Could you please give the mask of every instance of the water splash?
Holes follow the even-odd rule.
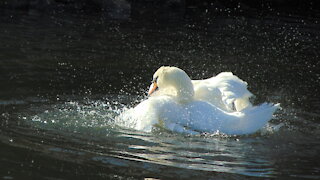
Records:
[[[73,158],[74,154],[77,154],[78,158],[83,159],[89,158],[90,163],[94,163],[110,165],[117,167],[133,167],[140,168],[141,163],[145,166],[153,166],[152,170],[160,169],[158,167],[174,168],[178,168],[180,173],[192,170],[192,171],[209,173],[222,172],[234,174],[241,174],[246,176],[275,177],[277,173],[272,160],[274,151],[264,143],[277,144],[283,144],[279,140],[278,133],[285,136],[288,129],[287,123],[291,110],[286,109],[278,112],[273,120],[262,129],[255,134],[239,136],[233,135],[227,135],[220,132],[197,134],[199,135],[186,135],[173,132],[157,127],[150,133],[143,132],[134,130],[129,122],[121,118],[121,114],[135,105],[127,105],[131,102],[139,103],[138,97],[132,97],[135,101],[128,101],[124,104],[120,99],[116,100],[107,99],[101,100],[74,100],[47,106],[35,107],[38,111],[29,116],[22,116],[19,118],[37,128],[49,131],[47,134],[54,133],[61,135],[72,143],[67,145],[59,146],[58,144],[49,148],[50,153],[56,153],[58,157],[64,154]]]
[[[22,116],[19,118],[26,122],[31,123],[34,127],[42,129],[63,131],[95,134],[96,135],[100,135],[104,133],[109,134],[111,130],[119,131],[121,129],[129,129],[134,131],[137,122],[134,119],[126,118],[126,115],[134,105],[129,105],[118,101],[114,101],[107,99],[106,101],[100,100],[95,100],[77,101],[75,100],[52,105],[46,108],[42,112],[38,112],[30,116]],[[272,134],[278,132],[285,124],[281,122],[269,123],[255,134],[263,136]],[[211,133],[199,133],[189,134],[191,135],[203,137],[224,137],[229,138],[235,136],[224,134],[218,131]],[[152,129],[152,133],[160,135],[161,134],[177,134],[167,130],[160,126],[156,126]],[[141,101],[141,97],[136,97],[135,104]]]
[[[84,103],[79,102],[75,101],[71,101],[61,104],[57,104],[53,105],[47,109],[42,112],[36,114],[29,117],[24,116],[21,118],[25,120],[30,122],[34,126],[38,128],[50,130],[55,130],[73,132],[86,132],[92,134],[98,134],[105,133],[114,128],[116,124],[114,118],[120,114],[122,110],[122,104],[110,102],[96,101],[92,101]]]

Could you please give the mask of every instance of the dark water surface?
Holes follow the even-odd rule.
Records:
[[[146,177],[165,179],[236,179],[259,178],[320,179],[320,102],[319,98],[320,68],[319,58],[320,42],[320,19],[288,16],[268,16],[256,18],[219,16],[200,23],[189,20],[158,23],[131,20],[114,22],[96,17],[76,15],[53,16],[31,12],[27,14],[5,13],[0,18],[0,179],[142,179]],[[248,82],[250,90],[256,95],[255,103],[267,102],[281,103],[282,108],[268,126],[255,134],[246,136],[227,136],[219,134],[195,136],[187,136],[159,130],[152,133],[146,133],[120,127],[115,120],[122,110],[133,106],[143,99],[153,73],[160,65],[169,65],[178,66],[186,71],[193,79],[209,77],[223,71],[231,71],[238,76]]]

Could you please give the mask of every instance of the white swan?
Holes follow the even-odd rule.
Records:
[[[253,94],[247,90],[247,83],[243,81],[236,76],[229,72],[223,72],[214,77],[203,80],[191,80],[187,74],[181,69],[174,67],[167,67],[163,66],[156,71],[153,77],[153,81],[148,92],[149,98],[145,100],[133,108],[128,110],[120,115],[121,119],[126,121],[126,124],[138,130],[151,131],[156,124],[170,130],[183,133],[196,134],[204,132],[212,133],[217,132],[221,132],[227,134],[234,134],[238,135],[245,134],[254,133],[262,127],[271,119],[274,112],[279,108],[279,104],[274,105],[272,104],[264,103],[258,106],[254,106],[250,103],[249,99]]]

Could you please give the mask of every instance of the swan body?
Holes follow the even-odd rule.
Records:
[[[236,76],[229,72],[223,72],[214,77],[203,80],[191,80],[189,76],[181,69],[174,67],[167,67],[163,66],[156,71],[153,77],[153,82],[148,90],[149,97],[135,107],[128,110],[121,114],[120,118],[125,120],[134,129],[150,132],[157,125],[169,130],[182,133],[193,134],[197,134],[205,132],[210,133],[221,132],[227,134],[234,134],[238,135],[254,133],[265,125],[271,119],[274,112],[279,108],[279,104],[264,103],[255,107],[250,103],[249,98],[254,95],[247,90],[247,83],[243,81]]]

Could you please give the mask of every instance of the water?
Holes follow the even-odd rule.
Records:
[[[148,177],[164,179],[237,179],[260,178],[320,179],[319,154],[320,150],[319,101],[319,40],[320,30],[319,19],[303,17],[277,16],[250,18],[218,16],[205,23],[196,23],[192,20],[174,21],[167,23],[143,22],[135,20],[114,22],[96,17],[77,15],[46,15],[33,12],[19,14],[9,12],[0,17],[0,87],[0,179],[142,179]],[[155,70],[162,65],[174,65],[184,69],[193,79],[209,77],[222,71],[231,71],[249,83],[249,88],[256,96],[255,103],[267,101],[281,104],[282,108],[268,126],[255,134],[244,136],[228,136],[221,134],[207,134],[192,136],[178,134],[159,129],[151,133],[145,133],[122,127],[115,119],[126,108],[132,107],[142,100]]]

